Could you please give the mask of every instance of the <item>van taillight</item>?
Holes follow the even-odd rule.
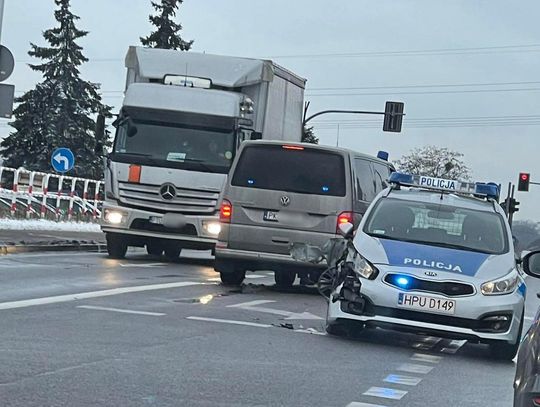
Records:
[[[337,218],[336,233],[339,233],[339,225],[347,223],[351,223],[352,224],[354,223],[354,219],[353,212],[341,212]]]
[[[220,222],[229,223],[231,219],[232,215],[232,204],[227,200],[223,200],[223,201],[220,208]]]

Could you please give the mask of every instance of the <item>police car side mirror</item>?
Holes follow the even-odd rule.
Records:
[[[338,230],[340,235],[344,237],[344,238],[348,238],[352,236],[354,228],[353,224],[348,222],[346,223],[339,224]]]
[[[540,278],[540,251],[532,251],[525,255],[522,259],[522,263],[523,271],[527,274],[533,277]]]

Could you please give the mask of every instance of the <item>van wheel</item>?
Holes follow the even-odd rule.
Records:
[[[150,242],[146,244],[147,253],[150,255],[155,256],[161,256],[164,250],[162,245],[156,242]]]
[[[106,236],[107,247],[107,251],[110,257],[114,259],[122,259],[125,257],[128,247],[127,240],[120,235],[116,234],[107,233]]]
[[[275,271],[274,276],[275,282],[278,287],[287,288],[291,288],[296,278],[296,273],[293,273],[281,271]]]
[[[246,274],[245,270],[240,270],[242,271],[226,272],[221,272],[220,275],[221,280],[224,285],[233,286],[237,286],[241,285],[245,278],[245,274]]]
[[[168,261],[172,262],[177,261],[180,255],[182,248],[178,246],[174,245],[169,245],[163,250],[165,251],[165,255]]]

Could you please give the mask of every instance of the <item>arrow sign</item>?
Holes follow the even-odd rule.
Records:
[[[54,170],[61,173],[64,173],[71,170],[74,166],[75,162],[75,159],[72,151],[67,148],[57,148],[53,153],[51,159],[51,163]]]
[[[233,308],[238,308],[250,311],[260,312],[272,314],[282,316],[284,316],[286,320],[322,320],[323,318],[308,312],[296,313],[288,311],[264,307],[260,307],[259,305],[271,303],[275,303],[277,301],[269,300],[258,300],[254,301],[232,305],[227,306]]]

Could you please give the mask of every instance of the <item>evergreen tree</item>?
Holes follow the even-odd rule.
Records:
[[[149,15],[149,21],[158,29],[145,38],[140,38],[142,45],[152,48],[169,49],[187,51],[191,49],[194,40],[186,41],[182,39],[179,33],[182,29],[181,24],[175,22],[173,19],[176,15],[177,8],[182,4],[183,0],[161,0],[161,5],[153,1],[151,3],[156,12],[156,15]]]
[[[309,127],[305,126],[303,130],[302,138],[301,141],[306,143],[317,144],[319,143],[319,139],[315,136],[313,126]]]
[[[100,178],[102,174],[100,157],[95,155],[96,144],[109,145],[108,140],[97,140],[94,133],[95,125],[92,116],[98,113],[110,116],[110,107],[103,104],[96,85],[81,79],[79,67],[88,60],[82,53],[82,48],[75,42],[89,33],[76,28],[75,23],[79,18],[70,11],[70,0],[54,0],[58,8],[55,12],[55,17],[60,26],[44,31],[43,36],[51,47],[41,47],[31,43],[30,56],[41,59],[43,63],[36,65],[30,64],[30,69],[42,73],[43,81],[15,101],[19,104],[14,111],[15,120],[10,124],[16,130],[0,143],[6,165],[14,167],[22,166],[29,170],[51,171],[50,158],[54,149],[58,147],[69,147],[76,156],[74,171],[70,175],[94,178]]]

